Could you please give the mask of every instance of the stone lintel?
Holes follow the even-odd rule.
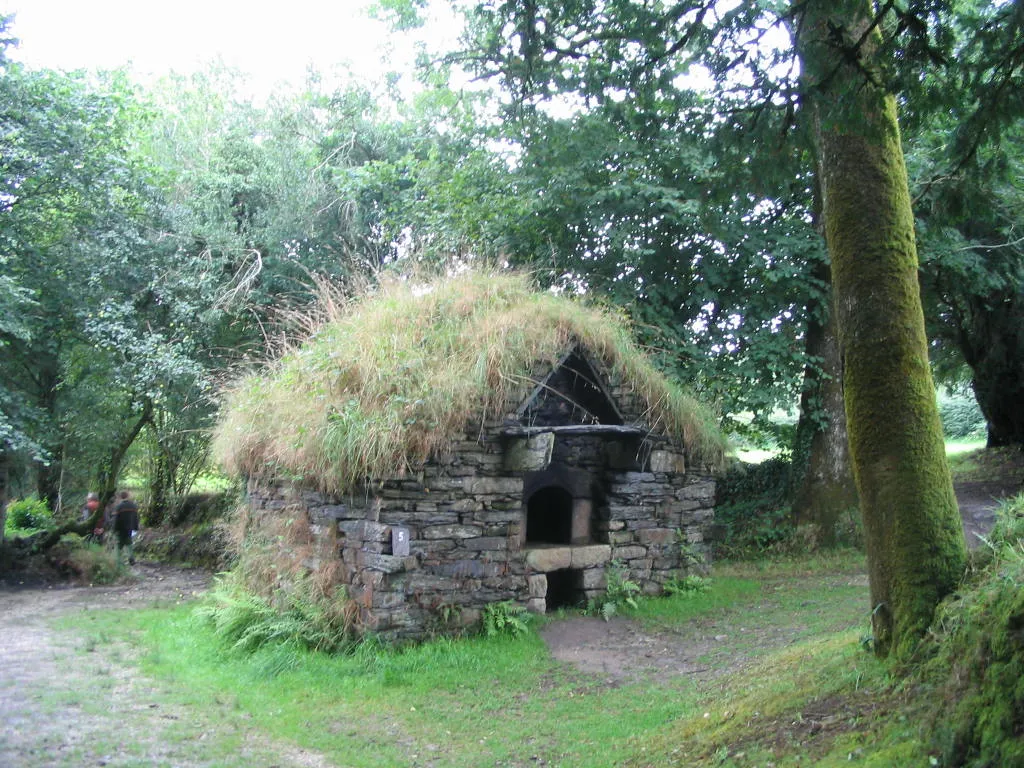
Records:
[[[526,564],[537,572],[547,572],[571,568],[572,552],[572,547],[548,547],[526,550]]]
[[[599,544],[597,545],[580,546],[571,548],[571,567],[575,569],[589,568],[601,564],[608,562],[611,558],[612,546],[605,544]]]
[[[504,456],[504,469],[508,471],[538,471],[546,469],[550,464],[555,441],[553,432],[543,432],[538,434],[513,438],[509,440]]]
[[[526,551],[526,564],[535,571],[545,573],[558,570],[590,568],[608,562],[611,558],[612,547],[604,543],[592,545],[534,548]]]

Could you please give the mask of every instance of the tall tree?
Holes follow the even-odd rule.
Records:
[[[104,304],[129,298],[138,286],[148,281],[147,261],[141,248],[146,191],[144,177],[136,172],[129,134],[141,116],[126,80],[116,75],[90,80],[83,76],[30,70],[14,63],[3,68],[0,84],[4,105],[2,122],[0,246],[7,276],[31,302],[19,316],[21,332],[4,327],[0,355],[4,367],[5,417],[27,439],[7,439],[1,449],[9,456],[14,452],[35,465],[39,495],[56,504],[66,472],[70,437],[89,415],[89,410],[71,405],[85,390],[69,390],[62,385],[68,363],[93,344],[88,326],[105,322]],[[111,374],[93,394],[121,391]],[[28,440],[30,451],[19,450]]]
[[[920,130],[910,149],[923,268],[922,285],[926,299],[926,315],[940,374],[948,383],[970,382],[988,425],[989,446],[1024,445],[1024,325],[1024,241],[1019,234],[1024,224],[1019,180],[1024,172],[1024,135],[1018,126],[1005,129],[997,141],[986,141],[978,147],[972,158],[962,162],[952,159],[944,149],[956,116],[941,114]]]
[[[953,589],[963,573],[965,551],[962,527],[948,467],[931,377],[919,289],[913,216],[893,94],[889,91],[878,55],[881,39],[877,19],[868,0],[808,0],[795,5],[796,45],[804,67],[804,94],[814,115],[826,237],[832,261],[837,324],[844,365],[845,398],[851,453],[865,528],[876,652],[907,653],[926,630],[938,601]]]
[[[808,358],[801,395],[800,416],[794,441],[791,481],[792,515],[795,525],[812,525],[818,544],[828,547],[853,539],[851,534],[860,521],[859,500],[851,466],[844,400],[842,359],[833,301],[823,299],[808,314],[806,333],[806,350]],[[829,264],[821,263],[815,269],[824,284],[831,285]]]

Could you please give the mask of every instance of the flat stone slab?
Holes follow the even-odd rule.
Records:
[[[544,572],[566,569],[570,567],[572,554],[570,546],[554,547],[531,549],[526,551],[526,564],[535,571]]]
[[[572,546],[571,567],[575,569],[590,568],[610,561],[611,557],[612,547],[607,544],[597,544],[599,545]]]
[[[535,571],[545,573],[558,570],[590,568],[610,561],[612,549],[610,545],[604,544],[594,545],[561,546],[526,549],[526,564]]]

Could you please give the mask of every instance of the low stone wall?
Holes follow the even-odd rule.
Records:
[[[549,581],[571,574],[574,592],[582,601],[604,593],[606,568],[615,561],[648,594],[660,593],[666,580],[699,566],[707,554],[703,537],[713,518],[714,481],[707,473],[685,473],[684,457],[670,450],[645,448],[624,463],[613,444],[592,440],[559,441],[543,458],[574,462],[573,472],[592,472],[595,487],[590,542],[571,545],[524,546],[525,511],[524,482],[530,472],[509,468],[504,457],[508,442],[494,429],[459,442],[450,453],[420,468],[413,477],[381,479],[342,499],[287,485],[249,483],[249,502],[255,513],[271,514],[292,505],[306,510],[314,537],[335,536],[344,581],[351,597],[361,605],[365,628],[389,639],[416,637],[435,631],[449,631],[476,623],[486,604],[510,600],[542,613],[548,608]]]

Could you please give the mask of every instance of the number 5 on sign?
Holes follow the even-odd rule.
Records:
[[[409,528],[394,526],[391,531],[392,545],[392,555],[403,557],[409,555],[410,551]]]

